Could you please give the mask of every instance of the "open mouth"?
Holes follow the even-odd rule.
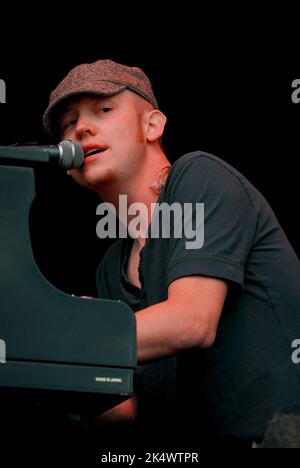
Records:
[[[104,148],[93,148],[86,151],[85,152],[84,160],[86,161],[95,159],[96,157],[97,156],[105,151],[106,151],[107,148],[103,147]]]

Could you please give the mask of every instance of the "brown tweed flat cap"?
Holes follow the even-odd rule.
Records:
[[[57,111],[64,100],[73,96],[83,94],[93,94],[105,96],[112,96],[126,89],[133,91],[151,103],[155,108],[159,108],[152,89],[151,83],[145,73],[139,68],[135,67],[131,67],[108,60],[99,60],[93,63],[83,64],[74,67],[51,93],[49,104],[43,116],[43,123],[45,131],[51,136],[55,136],[55,128],[58,123],[54,121],[57,117]]]

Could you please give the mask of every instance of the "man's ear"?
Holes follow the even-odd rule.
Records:
[[[165,115],[160,111],[158,109],[154,109],[149,112],[148,117],[148,124],[146,133],[146,137],[147,141],[152,142],[154,142],[162,137],[167,119]]]

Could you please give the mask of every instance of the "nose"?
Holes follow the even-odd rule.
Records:
[[[97,128],[89,119],[85,118],[79,118],[76,123],[75,130],[75,137],[76,139],[81,140],[86,136],[95,136],[97,133]]]

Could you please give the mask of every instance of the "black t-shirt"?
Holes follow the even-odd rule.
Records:
[[[132,239],[120,239],[109,248],[99,266],[96,275],[99,297],[124,301],[136,311],[167,299],[168,286],[174,279],[190,275],[203,275],[227,280],[230,286],[221,317],[215,342],[210,348],[187,351],[176,357],[141,366],[137,373],[137,387],[152,415],[156,405],[165,408],[166,415],[170,412],[173,404],[186,421],[194,422],[216,437],[228,437],[259,441],[265,432],[267,423],[275,412],[300,411],[300,365],[292,362],[292,342],[300,336],[300,266],[299,261],[267,201],[247,179],[226,162],[210,154],[199,152],[185,154],[173,164],[157,203],[179,203],[183,207],[185,203],[204,203],[204,244],[198,249],[186,249],[186,242],[191,240],[184,237],[175,237],[171,224],[170,237],[148,238],[140,254],[139,271],[141,290],[126,281],[126,263]],[[159,414],[163,418],[163,410]]]

